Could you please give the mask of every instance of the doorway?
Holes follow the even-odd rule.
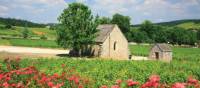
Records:
[[[156,59],[159,59],[159,52],[155,52]]]

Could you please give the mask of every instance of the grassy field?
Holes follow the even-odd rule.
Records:
[[[5,45],[20,46],[35,47],[50,48],[60,48],[55,41],[51,40],[38,40],[24,39],[0,39],[0,45]]]
[[[200,48],[188,48],[176,47],[172,47],[173,53],[173,57],[174,59],[185,60],[193,60],[200,59]],[[131,53],[131,54],[141,56],[148,56],[151,46],[145,45],[131,45],[129,46]]]
[[[43,35],[45,35],[48,39],[55,40],[56,36],[56,34],[55,30],[50,30],[47,28],[28,28],[30,31],[29,36],[34,37],[38,37],[39,38]],[[22,32],[24,28],[25,27],[13,27],[13,29],[7,29],[3,28],[3,30],[0,26],[0,35],[3,36],[5,36],[18,37],[22,36]]]
[[[198,23],[199,24],[192,22],[185,22],[187,23],[183,23],[176,26],[179,27],[186,29],[199,29],[200,28],[200,24]]]
[[[188,76],[193,76],[197,78],[198,79],[200,79],[200,68],[199,63],[200,65],[200,60],[196,61],[181,61],[175,60],[170,63],[166,63],[157,61],[124,61],[104,60],[72,60],[77,58],[75,58],[65,57],[67,58],[49,59],[31,59],[29,58],[25,59],[20,63],[21,67],[26,67],[32,65],[34,66],[42,72],[49,74],[51,74],[56,73],[61,74],[61,66],[62,64],[66,64],[68,68],[74,68],[78,73],[80,75],[84,77],[88,77],[94,81],[94,87],[92,88],[99,88],[100,85],[109,85],[114,84],[115,80],[119,79],[126,80],[131,78],[132,79],[139,81],[140,83],[144,83],[150,75],[154,74],[158,74],[161,78],[161,82],[164,83],[170,84],[176,82],[185,82]],[[5,65],[1,60],[0,64],[3,70],[4,68],[5,70]]]

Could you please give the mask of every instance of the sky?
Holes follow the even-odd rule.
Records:
[[[145,20],[149,20],[155,23],[159,22],[163,22],[176,20],[187,19],[200,19],[200,0],[0,0],[0,17],[8,17],[22,19],[28,20],[33,22],[42,23],[55,23],[59,22],[57,20],[58,16],[62,13],[63,9],[67,8],[68,4],[72,3],[73,2],[80,2],[90,7],[94,15],[98,14],[100,16],[112,17],[113,14],[118,13],[128,16],[130,16],[132,25],[133,24],[139,24],[143,22]]]

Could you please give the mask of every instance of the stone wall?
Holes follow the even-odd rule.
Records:
[[[116,26],[115,27],[113,30],[110,34],[110,35],[105,41],[102,45],[101,56],[103,58],[109,58],[118,59],[125,60],[123,59],[128,59],[129,54],[128,43],[127,39],[125,37],[122,33],[120,29]],[[116,49],[114,50],[114,44],[116,41],[116,47],[115,47]]]

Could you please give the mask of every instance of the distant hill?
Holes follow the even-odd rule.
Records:
[[[0,24],[2,25],[6,25],[19,26],[23,27],[23,26],[27,25],[29,27],[45,27],[46,25],[45,24],[41,24],[32,22],[26,20],[11,18],[6,18],[0,17]]]
[[[187,20],[179,20],[167,22],[155,23],[154,24],[163,26],[174,27],[180,27],[186,29],[200,29],[200,19],[189,19]],[[133,27],[137,27],[141,25],[139,24],[137,25],[133,25]]]

